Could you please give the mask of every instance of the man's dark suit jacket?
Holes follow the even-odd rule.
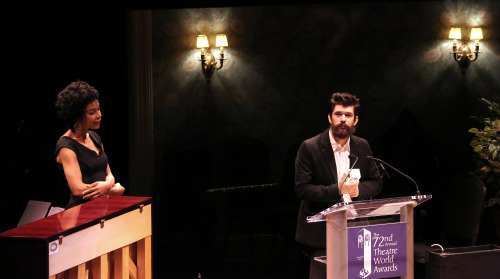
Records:
[[[321,248],[325,248],[326,244],[326,222],[307,223],[306,217],[314,215],[340,201],[340,196],[338,186],[338,180],[335,159],[329,136],[330,129],[328,129],[320,134],[303,142],[298,150],[295,165],[295,193],[298,198],[302,200],[298,215],[296,235],[296,241],[311,247]],[[350,136],[350,153],[358,157],[358,161],[354,167],[360,170],[361,176],[359,186],[359,195],[356,200],[363,200],[372,198],[381,192],[382,188],[382,180],[378,168],[373,159],[366,158],[373,155],[368,142],[364,139],[354,136]],[[351,158],[351,167],[355,160]]]

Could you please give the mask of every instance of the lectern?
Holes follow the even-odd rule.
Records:
[[[46,279],[73,278],[152,278],[151,248],[152,226],[151,209],[152,197],[116,196],[104,196],[61,212],[5,232],[0,233],[0,250],[3,255],[0,262],[2,278],[42,278]]]
[[[307,218],[307,222],[326,222],[326,256],[314,258],[315,260],[325,263],[327,267],[327,279],[365,278],[367,279],[374,278],[398,277],[412,279],[414,271],[413,256],[413,207],[432,198],[431,194],[414,196],[338,203],[313,216]]]

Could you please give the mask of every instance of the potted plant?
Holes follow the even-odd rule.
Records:
[[[475,157],[476,165],[474,172],[483,182],[486,188],[486,205],[483,217],[484,222],[480,223],[483,228],[483,240],[489,243],[500,244],[500,106],[498,101],[494,101],[482,97],[480,101],[486,104],[488,111],[487,115],[477,116],[471,116],[479,121],[481,128],[470,128],[469,132],[475,134],[471,140],[470,144],[476,155]]]
[[[474,172],[484,183],[487,190],[487,195],[486,206],[490,207],[495,205],[500,206],[500,107],[499,103],[485,98],[479,99],[487,106],[489,114],[485,116],[471,116],[480,122],[482,128],[472,128],[468,131],[474,135],[472,139],[470,145],[475,153],[476,166]]]

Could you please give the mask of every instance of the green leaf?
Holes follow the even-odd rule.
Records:
[[[473,138],[470,143],[471,146],[475,146],[481,143],[475,138]]]
[[[479,145],[473,148],[474,152],[478,153],[482,151],[483,148],[482,145]]]
[[[482,137],[481,136],[480,141],[483,145],[488,145],[490,142],[490,138],[486,137]]]
[[[492,126],[494,129],[499,130],[500,128],[500,120],[498,119],[497,119],[492,122]]]

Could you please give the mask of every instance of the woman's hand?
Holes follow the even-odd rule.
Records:
[[[113,186],[113,185],[108,182],[104,181],[98,181],[87,185],[88,189],[83,192],[83,198],[86,199],[95,199],[108,194],[108,193]]]
[[[115,196],[120,196],[124,194],[125,188],[119,183],[117,183],[109,190],[108,195]]]

